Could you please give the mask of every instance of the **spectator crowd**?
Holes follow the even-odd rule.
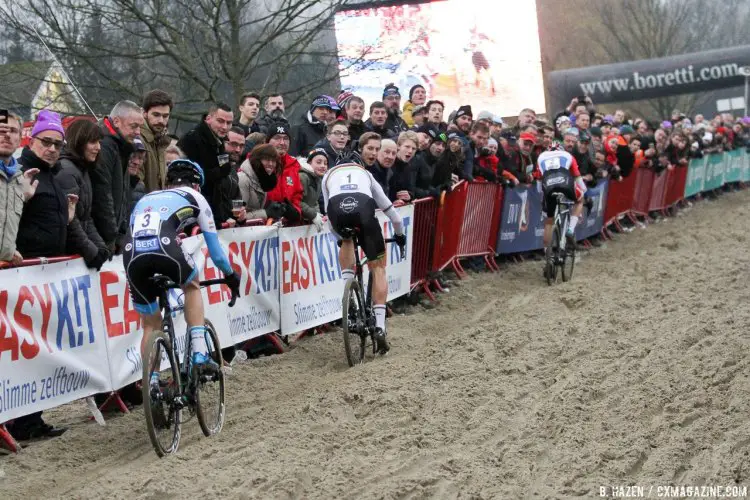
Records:
[[[206,177],[203,191],[218,227],[234,227],[256,219],[283,219],[286,224],[313,224],[321,229],[325,220],[321,200],[321,179],[327,169],[340,162],[356,161],[368,169],[397,207],[425,197],[438,197],[461,180],[516,185],[534,183],[532,172],[539,154],[558,142],[576,158],[585,183],[592,185],[605,178],[617,180],[632,173],[634,168],[648,168],[658,172],[687,166],[689,158],[750,146],[750,116],[739,119],[724,113],[707,120],[701,114],[690,118],[676,109],[668,120],[653,123],[618,110],[613,114],[600,114],[591,99],[583,96],[573,99],[568,107],[547,120],[524,108],[512,124],[486,110],[476,113],[468,103],[451,112],[420,85],[413,86],[404,97],[400,88],[388,83],[383,90],[382,100],[368,103],[348,90],[336,96],[318,95],[294,126],[287,120],[283,95],[243,94],[237,110],[223,103],[211,104],[198,124],[180,138],[167,135],[174,104],[171,95],[159,89],[146,93],[141,104],[121,100],[98,123],[84,116],[64,129],[59,115],[44,109],[37,114],[28,144],[17,159],[15,154],[21,143],[22,117],[0,110],[0,260],[19,264],[23,259],[78,254],[94,270],[122,250],[133,205],[146,193],[164,188],[167,164],[177,158],[188,158],[200,164]],[[46,424],[39,413],[16,420],[9,429],[18,438],[60,435],[64,430]]]

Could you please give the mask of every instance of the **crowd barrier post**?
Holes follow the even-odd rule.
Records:
[[[659,173],[655,173],[651,187],[651,192],[649,197],[648,210],[650,212],[660,212],[662,215],[667,216],[666,212],[665,197],[667,191],[670,178],[670,170],[675,167],[668,167],[668,168]]]
[[[643,216],[647,221],[650,220],[649,214],[650,200],[652,192],[652,188],[655,176],[654,172],[648,168],[638,168],[635,174],[636,180],[634,194],[631,211],[635,216]]]
[[[432,266],[432,254],[435,234],[434,230],[438,215],[439,203],[437,199],[431,197],[416,200],[413,204],[414,208],[413,239],[411,281],[411,291],[420,287],[433,302],[435,298],[429,286],[430,282],[429,276]]]
[[[497,238],[497,223],[494,227],[486,222],[500,220],[496,213],[501,210],[502,205],[497,203],[503,199],[498,193],[503,188],[498,184],[483,182],[476,182],[469,185],[462,219],[460,226],[457,252],[453,264],[457,274],[466,275],[465,271],[461,265],[459,259],[470,257],[483,257],[488,268],[493,271],[499,270],[493,260],[495,249],[493,244],[489,243],[493,233]]]
[[[13,453],[17,453],[21,451],[21,447],[7,430],[4,424],[0,424],[0,448],[4,448]]]
[[[688,174],[689,166],[676,166],[673,170],[669,171],[669,177],[667,189],[665,195],[665,209],[670,209],[674,207],[683,200]]]
[[[461,224],[467,200],[468,184],[464,181],[460,181],[452,190],[444,196],[438,210],[434,244],[432,257],[433,263],[432,268],[433,272],[439,272],[455,262],[459,243]],[[459,278],[463,277],[457,272]]]

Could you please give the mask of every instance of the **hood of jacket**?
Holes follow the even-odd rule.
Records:
[[[305,121],[313,128],[319,131],[324,133],[326,129],[326,123],[318,120],[312,115],[312,111],[308,111],[304,117]]]

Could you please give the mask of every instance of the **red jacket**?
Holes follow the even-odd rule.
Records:
[[[295,209],[299,212],[301,218],[301,201],[303,197],[303,189],[299,175],[299,171],[301,167],[298,161],[292,156],[286,154],[282,158],[284,166],[282,173],[278,179],[276,186],[267,194],[266,203],[275,202],[282,202],[289,201]]]

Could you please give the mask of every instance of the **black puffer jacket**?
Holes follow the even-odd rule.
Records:
[[[76,217],[69,225],[68,229],[82,244],[82,256],[87,264],[91,264],[100,250],[108,248],[98,232],[92,218],[93,200],[93,190],[89,172],[95,167],[97,163],[89,163],[67,151],[62,154],[59,164],[61,168],[57,178],[62,188],[66,194],[77,194],[79,198],[76,208]]]
[[[392,176],[391,169],[382,167],[377,161],[371,166],[366,166],[366,170],[368,170],[381,187],[386,195],[390,197],[390,180]]]
[[[389,130],[395,138],[401,134],[399,133],[409,130],[409,128],[405,121],[402,119],[398,111],[394,111],[388,110],[388,117],[385,124],[385,128]]]
[[[96,166],[90,173],[93,192],[92,215],[97,231],[108,246],[113,244],[127,233],[129,220],[128,221],[129,188],[127,172],[127,167],[129,158],[134,149],[114,128],[109,118],[105,117],[100,125],[104,136],[101,141],[101,149]]]
[[[68,252],[68,213],[66,193],[56,177],[60,170],[60,165],[51,166],[36,156],[27,146],[18,161],[23,171],[35,168],[40,170],[35,179],[39,182],[34,196],[26,202],[20,222],[16,243],[17,250],[26,258],[63,256],[73,252]],[[75,248],[76,244],[70,245]]]
[[[228,208],[222,202],[222,182],[230,175],[232,168],[228,155],[225,151],[223,141],[214,134],[204,119],[200,124],[188,132],[178,141],[177,145],[186,155],[189,159],[199,164],[204,172],[205,181],[201,191],[208,202],[214,213],[214,217],[217,227],[221,227],[221,223],[231,217],[231,202]]]
[[[365,123],[365,127],[366,131],[370,132],[374,132],[380,135],[382,139],[386,139],[386,138],[395,140],[397,137],[395,133],[387,128],[387,124],[382,127],[377,127],[379,126],[374,125],[369,118]]]
[[[397,157],[393,166],[391,169],[392,173],[392,176],[389,183],[389,191],[388,195],[391,200],[396,200],[397,198],[396,194],[400,191],[408,191],[412,200],[415,200],[415,188],[414,181],[415,177],[414,172],[414,166],[411,164],[416,160],[412,159],[408,164]]]
[[[339,160],[347,156],[351,152],[346,146],[342,151],[336,152],[330,142],[326,137],[320,141],[314,145],[313,149],[321,148],[325,151],[328,159],[328,168],[331,168],[335,166]]]
[[[418,199],[434,196],[435,197],[439,196],[440,190],[433,184],[433,180],[435,172],[435,162],[430,163],[427,158],[432,156],[426,151],[420,151],[411,162],[413,167],[414,189],[415,198]]]
[[[305,156],[314,148],[316,144],[325,139],[326,133],[326,124],[314,118],[309,110],[304,117],[302,123],[295,128],[292,134],[293,135],[292,142],[289,153],[292,156]]]
[[[348,128],[350,135],[350,146],[359,141],[362,134],[363,134],[367,131],[366,129],[365,122],[361,121],[357,123],[351,122],[348,124]]]

